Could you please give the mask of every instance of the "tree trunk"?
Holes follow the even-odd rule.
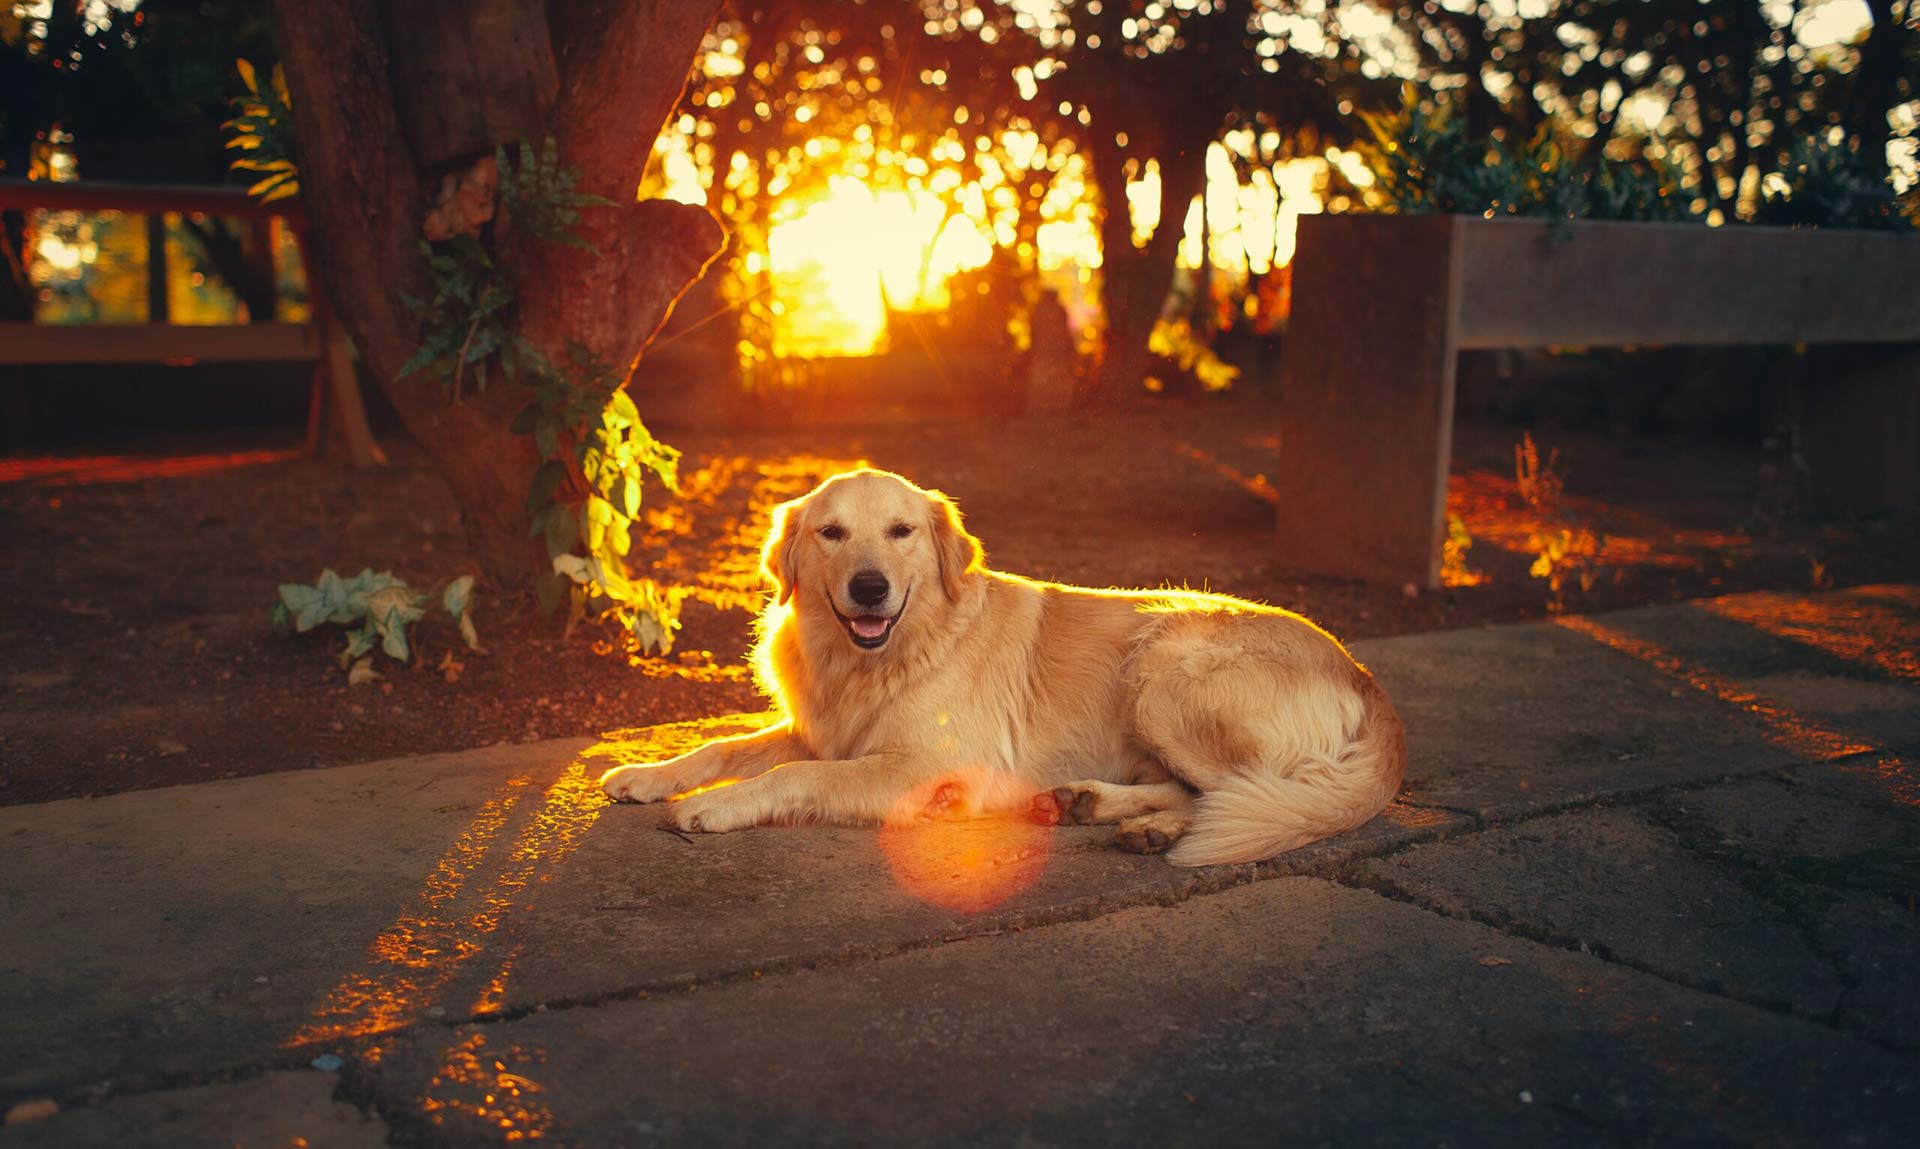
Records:
[[[431,158],[416,154],[408,129],[431,138],[437,124],[458,126],[466,153],[522,140],[498,137],[538,123],[559,142],[561,162],[579,171],[578,190],[607,196],[616,207],[583,209],[577,233],[597,250],[588,252],[515,234],[503,220],[491,247],[514,281],[517,329],[558,365],[568,364],[567,348],[576,342],[605,363],[629,367],[679,295],[721,247],[721,229],[702,208],[634,200],[654,138],[677,99],[717,0],[555,0],[544,6],[547,61],[525,23],[530,5],[413,0],[399,17],[372,0],[275,0],[298,143],[302,198],[312,222],[312,253],[344,327],[352,334],[368,369],[454,491],[476,560],[494,580],[510,584],[548,569],[544,549],[528,535],[527,492],[539,461],[529,436],[512,434],[509,424],[531,397],[524,388],[501,381],[454,404],[431,371],[398,374],[422,337],[404,298],[428,299],[434,290],[421,251],[425,180],[450,158],[437,138]],[[444,59],[450,52],[472,62],[454,84]]]
[[[1913,14],[1911,0],[1904,15],[1896,11],[1896,0],[1868,0],[1873,21],[1856,70],[1844,112],[1844,125],[1872,174],[1883,178],[1887,173],[1886,147],[1891,134],[1887,113],[1899,102],[1899,81]]]
[[[1094,177],[1102,199],[1101,235],[1103,268],[1103,305],[1107,318],[1106,355],[1102,368],[1099,398],[1108,403],[1137,393],[1151,363],[1148,341],[1171,289],[1187,212],[1194,196],[1204,187],[1207,141],[1160,156],[1160,218],[1145,248],[1134,248],[1126,194],[1125,157],[1101,134],[1094,135],[1093,158]]]

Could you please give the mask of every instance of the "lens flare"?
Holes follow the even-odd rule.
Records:
[[[1031,792],[1009,809],[1010,795],[997,794],[976,775],[955,774],[916,788],[879,830],[879,844],[896,884],[919,900],[952,911],[973,915],[994,908],[1031,886],[1046,872],[1053,835],[1051,829],[1034,823],[1025,813],[1031,802]],[[981,798],[993,795],[993,809],[979,810]]]

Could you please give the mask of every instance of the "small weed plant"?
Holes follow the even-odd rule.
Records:
[[[435,597],[469,652],[481,649],[473,618],[473,578],[469,575],[450,580],[435,594],[418,592],[390,573],[365,569],[351,579],[344,579],[328,568],[314,584],[281,584],[271,618],[276,628],[305,633],[325,624],[349,627],[339,661],[354,686],[378,677],[372,669],[372,655],[375,650],[404,665],[415,661],[419,652],[409,629],[427,617]],[[457,676],[457,663],[450,646],[439,667],[450,678]]]
[[[1541,525],[1530,532],[1527,547],[1536,557],[1528,572],[1534,578],[1546,580],[1550,593],[1549,610],[1557,613],[1565,608],[1564,591],[1570,584],[1585,592],[1593,588],[1602,570],[1601,558],[1606,546],[1605,536],[1594,531],[1587,523],[1567,511],[1563,504],[1564,474],[1559,468],[1558,449],[1550,450],[1543,460],[1529,432],[1515,448],[1515,476],[1518,492]]]

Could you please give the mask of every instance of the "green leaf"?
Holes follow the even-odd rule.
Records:
[[[517,434],[531,434],[537,426],[542,414],[541,406],[536,402],[525,407],[517,414],[510,427],[511,432]],[[503,367],[512,362],[512,356],[503,356]]]
[[[552,556],[552,565],[554,572],[565,577],[574,583],[583,585],[592,580],[592,568],[588,559],[570,553]]]
[[[562,508],[555,504],[550,504],[532,511],[532,515],[529,530],[529,537],[540,537],[544,535],[547,522],[552,515],[561,512]]]
[[[343,667],[371,651],[376,643],[377,631],[370,619],[365,625],[348,632],[346,645],[340,660]]]
[[[561,461],[550,459],[543,463],[536,472],[527,495],[527,503],[530,513],[536,513],[552,501],[555,492],[565,480],[567,469]]]
[[[640,613],[634,619],[631,629],[643,652],[658,648],[663,655],[669,652],[672,641],[671,631],[662,625],[656,617],[649,613]]]
[[[329,569],[323,572],[316,587],[324,599],[328,612],[326,616],[327,621],[338,623],[350,622],[362,615],[363,609],[362,603],[354,598],[348,583],[340,578],[336,573]]]
[[[606,409],[608,413],[620,420],[622,426],[632,426],[640,423],[640,416],[630,396],[623,390],[614,390],[608,398]]]
[[[464,617],[468,611],[474,579],[472,575],[463,575],[449,583],[442,595],[442,607],[448,614],[457,618]]]
[[[571,581],[565,576],[554,574],[538,578],[535,582],[536,599],[541,610],[547,616],[553,615],[566,600],[568,591],[572,585]]]
[[[389,656],[399,661],[405,662],[410,660],[410,650],[399,608],[395,607],[389,611],[384,620],[382,628],[382,650]]]
[[[321,592],[315,588],[299,584],[284,584],[279,587],[281,603],[292,616],[296,631],[300,633],[306,633],[326,618],[329,609]]]
[[[437,349],[430,344],[423,344],[401,367],[398,372],[398,378],[404,378],[431,364],[441,357]]]
[[[580,469],[589,486],[601,492],[603,496],[607,493],[610,479],[605,454],[597,447],[587,447],[582,453],[579,462]]]
[[[396,621],[402,626],[417,620],[423,616],[424,597],[415,595],[404,583],[395,580],[366,596],[364,604],[365,615],[374,620],[383,634]]]
[[[636,477],[630,474],[624,477],[622,489],[622,509],[629,520],[637,518],[641,502],[641,495],[640,484]]]
[[[574,515],[564,507],[554,506],[555,513],[548,517],[543,530],[548,553],[555,556],[569,553],[580,539],[580,532]]]

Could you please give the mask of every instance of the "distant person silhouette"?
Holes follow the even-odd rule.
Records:
[[[1030,312],[1031,338],[1027,369],[1026,412],[1033,415],[1059,415],[1069,411],[1073,402],[1076,352],[1066,309],[1053,291],[1044,291]]]

